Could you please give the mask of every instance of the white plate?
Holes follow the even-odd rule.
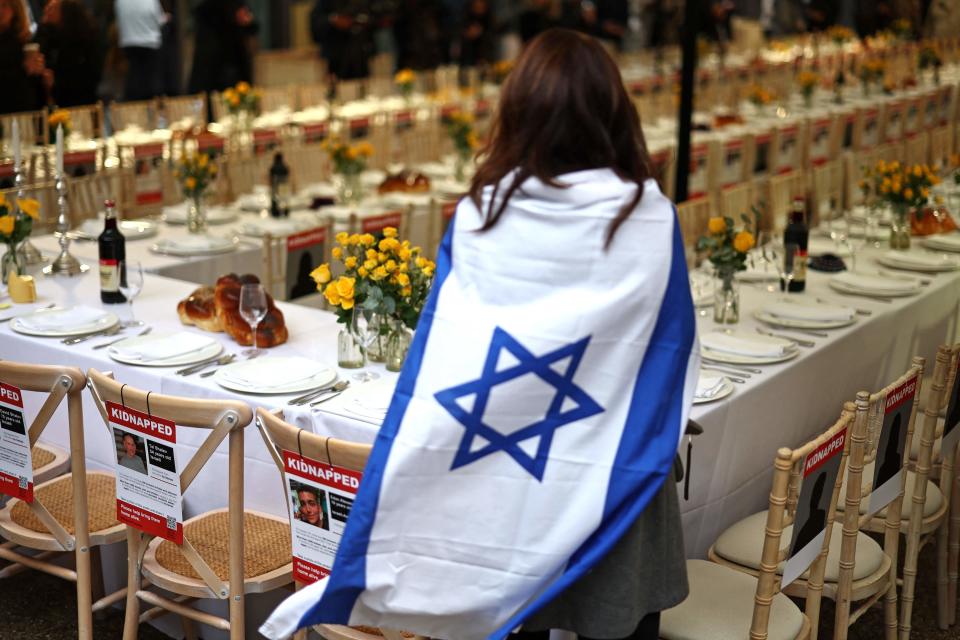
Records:
[[[923,241],[923,246],[939,251],[960,252],[960,234],[949,234],[940,236],[936,235],[925,238]]]
[[[795,349],[778,356],[760,357],[746,356],[724,352],[714,351],[701,346],[701,352],[703,356],[712,360],[733,364],[768,364],[777,363],[789,360],[795,357],[799,354],[799,350]]]
[[[786,318],[767,313],[762,310],[759,310],[754,313],[754,317],[767,324],[783,328],[812,329],[830,329],[848,326],[856,322],[856,318],[854,317],[848,320],[821,321]]]
[[[813,257],[829,254],[835,255],[842,258],[850,257],[851,253],[851,248],[847,245],[840,245],[828,239],[816,238],[810,238],[808,246],[808,256]]]
[[[713,402],[727,397],[734,392],[734,384],[725,377],[723,377],[722,385],[719,391],[715,394],[709,397],[700,397],[694,396],[693,404],[704,404]]]
[[[320,224],[312,213],[304,213],[292,213],[290,217],[277,219],[271,218],[255,217],[244,219],[238,230],[241,235],[260,238],[267,232],[275,237],[288,236],[309,229],[319,227]]]
[[[207,224],[214,225],[224,224],[236,220],[238,215],[236,211],[223,207],[215,206],[205,208],[205,217]],[[166,223],[176,225],[183,225],[187,224],[187,207],[186,202],[182,204],[164,208],[163,214],[163,218]]]
[[[175,357],[145,361],[126,357],[116,352],[113,346],[107,349],[109,357],[118,362],[137,366],[154,367],[183,366],[197,363],[217,357],[223,350],[223,345],[214,340],[209,346],[190,353],[179,355]],[[172,334],[153,334],[145,336],[134,336],[117,343],[116,347],[132,347],[165,338]]]
[[[905,259],[898,259],[896,255],[884,254],[875,258],[878,263],[891,268],[927,273],[936,273],[952,271],[960,269],[960,259],[954,256],[940,255],[940,260],[927,262],[915,262]]]
[[[889,290],[866,288],[859,287],[833,277],[828,282],[829,286],[838,292],[855,294],[869,297],[886,298],[907,297],[919,293],[921,289],[920,281],[908,276],[898,277],[891,276],[890,279],[901,280],[914,283],[913,288],[900,290]]]
[[[150,247],[151,251],[159,254],[185,257],[223,254],[235,251],[239,243],[239,239],[235,237],[227,238],[211,236],[206,236],[211,240],[207,246],[196,245],[176,239],[162,239]]]
[[[332,368],[322,368],[313,376],[284,385],[269,387],[243,384],[229,378],[230,372],[235,369],[248,367],[263,363],[268,357],[273,365],[283,365],[285,361],[292,361],[300,358],[288,357],[263,356],[253,360],[246,360],[221,367],[213,377],[215,382],[226,389],[243,393],[263,395],[276,395],[296,393],[300,393],[327,385],[336,380],[337,372]]]
[[[119,322],[119,318],[111,312],[107,312],[97,321],[75,326],[62,328],[40,329],[25,325],[22,318],[14,318],[10,323],[11,329],[20,334],[44,337],[73,337],[106,330],[113,327]],[[50,308],[48,309],[40,309],[30,314],[25,314],[24,318],[34,316],[69,315],[72,309],[68,308]]]
[[[126,240],[136,240],[150,237],[156,234],[158,230],[157,223],[147,220],[121,220],[118,225],[119,230]],[[96,240],[103,231],[104,219],[102,217],[94,219],[90,219],[83,221],[79,227],[71,233],[77,237],[92,240]]]

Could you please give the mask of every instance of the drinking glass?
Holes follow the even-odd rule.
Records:
[[[855,226],[856,220],[851,216],[848,220],[848,227],[849,231],[845,239],[845,244],[848,248],[850,252],[850,271],[856,271],[857,253],[868,245],[871,231],[869,224],[869,217],[865,219],[861,219],[858,226]]]
[[[257,337],[257,327],[266,315],[268,310],[266,294],[261,284],[256,283],[242,285],[240,297],[239,312],[241,316],[250,326],[253,334],[253,348],[242,351],[243,355],[250,356],[258,355],[263,352],[258,348]]]
[[[119,272],[120,276],[119,289],[126,299],[130,308],[130,319],[122,323],[122,326],[127,327],[142,326],[143,322],[135,318],[133,307],[133,301],[141,291],[143,286],[143,273],[141,264],[135,261],[131,262],[125,260],[119,262]]]
[[[757,258],[755,262],[756,267],[766,273],[772,271],[775,267],[775,262],[774,253],[775,245],[774,234],[769,230],[762,230],[758,233],[757,250]]]
[[[789,288],[795,276],[795,263],[799,250],[799,245],[792,243],[788,243],[783,245],[782,259],[778,264],[780,270],[781,286],[781,290],[785,292],[789,292]]]
[[[353,310],[350,329],[365,355],[370,347],[380,338],[381,326],[379,317],[375,314],[356,305]],[[378,373],[370,371],[361,371],[352,376],[356,381],[367,382],[380,378]]]

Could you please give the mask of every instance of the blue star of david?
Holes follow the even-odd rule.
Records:
[[[481,375],[478,379],[437,392],[434,397],[466,430],[452,463],[451,471],[502,450],[538,480],[542,479],[548,459],[554,433],[558,428],[603,412],[603,408],[572,380],[590,340],[590,336],[541,356],[536,356],[498,326],[494,332]],[[491,425],[486,424],[483,419],[492,388],[527,374],[534,374],[557,390],[544,417],[508,435],[499,432]],[[498,372],[496,366],[502,349],[512,354],[519,362]],[[519,445],[523,441],[538,437],[539,442],[535,456],[528,455]],[[456,400],[476,394],[472,410],[468,411],[458,404]],[[549,365],[570,357],[566,371],[560,374]],[[471,452],[475,437],[482,437],[489,443]],[[564,411],[561,410],[567,398],[576,405]]]

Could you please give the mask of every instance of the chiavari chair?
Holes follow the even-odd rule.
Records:
[[[337,82],[336,89],[336,98],[340,103],[358,100],[365,96],[365,81],[361,79],[356,80],[341,80]]]
[[[111,129],[114,133],[125,129],[131,126],[136,126],[145,131],[149,131],[157,128],[157,118],[159,114],[159,100],[154,98],[148,100],[124,102],[113,102],[109,108]]]
[[[277,300],[284,301],[295,299],[290,287],[291,282],[288,271],[289,237],[265,233],[262,238],[262,257],[261,282],[267,292]],[[320,262],[315,264],[311,260],[301,265],[293,289],[302,281],[306,281],[310,287],[310,293],[317,293],[316,288],[309,276],[310,272],[320,264],[330,262],[330,253],[332,241],[332,223],[328,220],[325,225],[297,231],[295,235],[299,237],[310,236],[315,240],[323,243]]]
[[[168,125],[171,129],[201,127],[206,126],[208,119],[208,98],[206,93],[202,92],[196,94],[173,97],[162,97],[162,110]]]
[[[64,109],[69,113],[71,123],[72,131],[88,139],[99,139],[105,136],[104,124],[105,125],[103,102],[98,102],[92,105],[87,105],[71,107]]]
[[[295,84],[286,86],[256,87],[260,93],[260,107],[262,113],[284,109],[295,110],[297,106],[297,93]]]
[[[87,379],[80,370],[72,367],[23,364],[4,360],[0,365],[0,380],[24,391],[46,394],[45,400],[28,428],[28,435],[35,464],[48,459],[38,439],[66,399],[71,472],[42,482],[36,476],[32,503],[14,497],[0,511],[0,533],[6,540],[0,547],[0,557],[12,563],[0,575],[8,576],[25,569],[33,569],[76,583],[78,638],[93,639],[92,615],[125,598],[126,588],[104,596],[100,564],[100,547],[123,540],[123,525],[117,521],[115,503],[115,476],[111,472],[86,470],[85,437],[82,410],[82,393]],[[67,568],[52,560],[67,553],[75,555],[75,569]],[[36,550],[39,554],[29,555],[19,552],[18,547]]]
[[[736,221],[739,221],[741,215],[750,215],[753,204],[752,193],[752,185],[748,182],[742,182],[742,183],[722,189],[719,198],[721,215],[732,218]]]
[[[328,83],[322,82],[306,84],[298,86],[298,104],[300,109],[327,104],[330,96],[330,87]]]
[[[244,403],[228,400],[203,400],[148,393],[120,383],[107,374],[91,369],[88,373],[89,387],[106,426],[109,421],[105,403],[111,402],[172,421],[181,429],[194,429],[210,431],[204,441],[184,465],[179,475],[179,492],[185,493],[222,443],[227,439],[228,473],[226,485],[228,507],[196,515],[183,522],[183,545],[126,526],[128,566],[124,640],[135,640],[139,624],[168,613],[180,615],[187,637],[196,637],[193,623],[198,622],[228,632],[233,640],[246,639],[244,611],[246,593],[262,593],[286,586],[292,581],[289,546],[289,523],[279,518],[244,508],[244,430],[253,420],[252,410]],[[189,606],[197,599],[226,600],[229,604],[229,618],[224,618]],[[140,600],[153,607],[140,615]],[[149,589],[150,585],[175,595],[171,597]]]
[[[931,129],[929,133],[929,164],[934,167],[938,167],[944,169],[950,167],[950,156],[954,153],[953,140],[954,142],[953,124],[948,125],[938,126]]]
[[[812,167],[812,209],[809,224],[812,227],[840,213],[844,201],[843,192],[843,169],[839,160],[833,160]]]
[[[803,640],[815,638],[820,616],[821,597],[834,516],[844,469],[863,455],[863,441],[866,432],[867,402],[860,397],[855,405],[847,402],[839,419],[818,437],[795,449],[780,448],[775,459],[769,505],[765,523],[761,523],[761,560],[753,574],[728,566],[703,560],[687,560],[687,567],[690,595],[682,604],[661,613],[660,637],[666,640],[731,640],[748,637],[752,640]],[[845,431],[839,474],[830,492],[829,504],[825,516],[826,527],[821,550],[807,570],[807,584],[805,607],[803,611],[780,590],[781,577],[776,571],[789,553],[789,545],[782,546],[783,538],[791,539],[787,528],[793,525],[792,501],[796,501],[800,476],[806,457]]]
[[[702,197],[695,199],[688,200],[677,205],[677,217],[683,239],[688,266],[692,268],[696,260],[697,251],[696,247],[698,238],[706,227],[711,216],[712,207],[708,198]]]

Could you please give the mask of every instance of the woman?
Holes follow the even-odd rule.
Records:
[[[0,113],[10,113],[37,109],[43,106],[43,87],[44,63],[42,54],[32,51],[25,53],[24,46],[30,41],[30,31],[23,2],[19,0],[0,0],[0,88]]]
[[[492,8],[487,0],[471,0],[465,7],[460,33],[460,65],[472,67],[491,64],[496,61],[497,37],[496,23]]]
[[[96,102],[103,61],[96,26],[88,9],[78,0],[49,0],[45,6],[41,22],[36,38],[53,78],[52,97],[55,104],[62,107],[92,104]]]
[[[220,91],[241,81],[253,83],[251,41],[260,27],[245,0],[204,0],[195,6],[196,41],[189,85],[189,92]]]
[[[644,221],[631,218],[640,209],[646,219],[674,220],[672,205],[660,192],[653,179],[638,114],[625,90],[616,65],[600,44],[589,36],[554,28],[533,40],[505,84],[489,143],[471,186],[469,197],[483,218],[483,231],[494,231],[501,219],[537,215],[540,210],[610,218],[602,238],[583,239],[584,244],[602,242],[607,253],[618,249],[618,243],[644,233]],[[547,640],[550,628],[577,632],[581,638],[658,638],[659,612],[680,603],[686,595],[685,563],[676,487],[668,478],[638,519],[607,556],[586,575],[525,622],[516,640]],[[691,306],[677,311],[692,317]],[[457,223],[471,219],[458,212]],[[602,268],[602,264],[589,264],[582,268]]]

